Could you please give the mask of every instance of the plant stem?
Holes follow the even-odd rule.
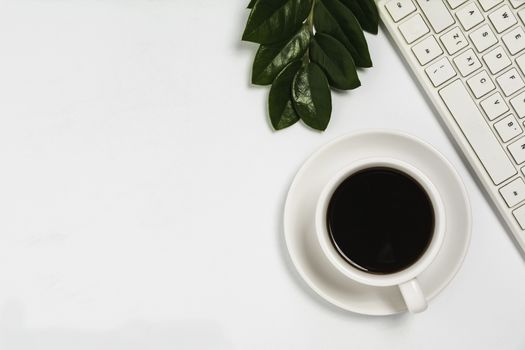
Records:
[[[314,10],[317,0],[313,0],[312,3],[312,7],[308,17],[307,18],[307,24],[312,35],[314,34],[313,31],[314,23],[313,25],[314,14]]]
[[[317,0],[313,0],[312,3],[312,7],[306,21],[310,34],[313,38],[314,32],[314,11]],[[303,57],[303,61],[305,64],[309,62],[309,48],[308,48],[305,53]]]

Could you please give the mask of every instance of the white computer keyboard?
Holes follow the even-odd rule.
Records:
[[[525,0],[378,0],[377,4],[384,24],[451,133],[507,224],[521,249],[525,252],[525,33]]]

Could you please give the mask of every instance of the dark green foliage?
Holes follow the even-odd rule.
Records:
[[[293,105],[297,113],[304,122],[304,123],[313,128],[319,130],[325,130],[329,122],[332,108],[331,103],[331,95],[327,79],[325,75],[319,66],[312,61],[303,65],[296,75],[293,81],[292,94]]]
[[[336,89],[345,90],[355,89],[361,85],[356,67],[372,67],[372,62],[363,30],[373,34],[377,34],[379,17],[374,0],[251,0],[247,6],[251,11],[243,36],[243,40],[259,43],[260,47],[255,56],[252,73],[252,83],[259,85],[271,85],[268,105],[271,123],[274,129],[278,130],[294,125],[300,118],[306,125],[318,130],[325,130],[330,120],[332,108],[330,86]]]
[[[296,61],[289,64],[277,77],[271,87],[269,97],[269,111],[271,123],[275,130],[279,130],[292,125],[297,122],[300,118],[293,106],[292,97],[292,92],[291,87],[297,72],[301,67],[302,63],[301,61]]]
[[[356,88],[361,85],[357,74],[355,65],[351,55],[340,42],[327,34],[317,33],[310,43],[310,59],[321,67],[327,76],[331,86],[338,89],[347,90]]]

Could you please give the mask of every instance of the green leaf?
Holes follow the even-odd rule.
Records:
[[[247,7],[248,9],[252,9],[255,5],[255,3],[259,0],[251,0]]]
[[[329,122],[332,108],[331,103],[331,94],[327,78],[321,69],[317,64],[310,62],[301,67],[294,78],[292,92],[293,104],[297,113],[306,125],[318,130],[325,130]]]
[[[308,15],[312,7],[312,0],[262,0],[255,3],[248,20],[242,39],[248,41],[264,44],[270,44],[282,41],[288,38],[297,31]]]
[[[375,0],[358,0],[364,12],[370,16],[373,19],[374,23],[377,23],[375,33],[371,32],[374,34],[377,34],[377,28],[379,21],[380,16],[379,15],[378,9],[376,5]]]
[[[314,14],[314,22],[317,32],[328,34],[340,41],[347,49],[353,57],[356,66],[361,67],[371,67],[372,63],[369,52],[367,43],[362,30],[357,20],[350,10],[338,0],[323,0],[316,3]]]
[[[270,45],[261,45],[255,57],[252,72],[252,83],[259,85],[268,85],[272,83],[276,77],[284,68],[289,63],[303,56],[309,45],[311,35],[307,26],[303,25],[295,35],[287,41],[278,44]]]
[[[299,60],[291,63],[277,76],[270,90],[269,99],[269,109],[270,119],[273,127],[277,130],[283,129],[296,123],[300,119],[293,107],[292,98],[292,86],[293,80],[298,70],[301,68],[302,62]]]
[[[338,89],[347,90],[359,87],[361,84],[359,80],[354,62],[350,54],[342,44],[334,38],[326,34],[317,33],[310,43],[310,56],[311,60],[319,65],[326,74],[331,85]]]
[[[354,15],[363,29],[373,34],[377,34],[378,30],[378,24],[379,18],[376,6],[373,0],[340,0]]]

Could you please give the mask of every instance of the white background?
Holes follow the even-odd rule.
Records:
[[[244,8],[248,1],[178,0],[0,0],[0,346],[1,350],[238,349],[513,349],[525,349],[525,264],[384,33],[368,37],[375,68],[360,73],[363,87],[350,93],[333,93],[333,118],[326,133],[314,132],[300,124],[278,133],[270,129],[266,109],[267,88],[250,86],[249,75],[256,46],[239,40],[248,13]],[[301,281],[288,258],[282,234],[282,213],[286,192],[301,163],[318,147],[344,133],[373,127],[399,129],[419,136],[439,149],[458,168],[472,200],[473,234],[469,255],[453,283],[432,302],[428,311],[417,316],[366,317],[339,310],[320,299]]]

